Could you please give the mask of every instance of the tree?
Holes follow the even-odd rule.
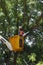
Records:
[[[41,0],[0,0],[0,34],[6,38],[8,39],[9,35],[12,36],[16,35],[17,33],[18,35],[18,29],[19,25],[22,25],[23,27],[24,32],[30,31],[29,32],[29,36],[27,36],[29,40],[29,41],[33,41],[33,37],[35,40],[35,45],[31,45],[33,46],[31,48],[28,44],[27,46],[28,42],[25,42],[25,46],[24,44],[25,48],[23,53],[22,51],[20,55],[19,53],[17,58],[16,62],[17,60],[17,65],[19,65],[19,63],[23,65],[25,64],[23,60],[22,61],[23,57],[27,63],[31,65],[33,63],[38,64],[36,63],[40,64],[43,60],[43,1]],[[1,46],[0,44],[0,50],[3,46],[2,52],[4,48],[5,49],[6,47],[7,51],[9,51],[4,44],[4,47],[3,45]],[[32,61],[34,57],[34,53],[36,55],[34,63],[33,61]],[[32,57],[31,54],[33,54],[33,58],[30,60],[28,60]],[[2,56],[0,53],[0,57],[2,57],[3,53]],[[10,63],[14,62],[12,61],[12,59]],[[12,58],[15,59],[13,57],[15,56],[12,56]],[[11,54],[13,55],[15,53]],[[31,57],[28,57],[29,56]]]

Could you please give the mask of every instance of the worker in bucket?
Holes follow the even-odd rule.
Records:
[[[21,36],[23,36],[24,32],[22,28],[22,26],[19,26],[18,34]]]

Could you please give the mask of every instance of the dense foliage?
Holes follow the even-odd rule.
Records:
[[[27,41],[24,46],[25,50],[22,52],[18,54],[17,61],[17,65],[43,65],[43,0],[0,0],[0,35],[1,35],[7,39],[8,39],[9,36],[13,36],[17,34],[18,34],[18,29],[19,25],[22,25],[24,32],[25,32],[29,31],[29,35],[26,37],[28,37],[31,42],[33,38],[35,39],[34,43],[36,44],[34,45],[32,45],[32,47],[28,45],[27,46]],[[8,52],[9,51],[3,43],[2,45],[0,41],[0,65],[3,65],[4,61],[4,55],[3,55],[5,52],[6,50]],[[10,63],[13,64],[13,55],[14,57],[13,52],[10,59]]]

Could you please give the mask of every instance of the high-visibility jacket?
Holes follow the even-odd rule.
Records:
[[[25,33],[23,31],[19,31],[19,35],[23,36],[22,35]]]

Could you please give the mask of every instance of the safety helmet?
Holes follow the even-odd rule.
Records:
[[[19,26],[19,29],[22,29],[22,26]]]

